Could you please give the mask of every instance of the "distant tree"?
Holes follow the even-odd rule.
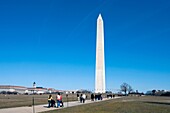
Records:
[[[1,91],[0,94],[7,94],[7,92],[5,91]]]
[[[127,93],[129,85],[127,83],[123,83],[120,87],[122,92],[126,93],[124,94],[127,95]]]
[[[131,86],[129,84],[128,93],[131,93],[133,90]]]
[[[75,92],[77,93],[81,93],[83,92],[77,91]]]
[[[126,93],[124,94],[127,95],[127,92],[130,93],[133,91],[132,87],[128,84],[127,83],[123,83],[120,87],[122,92]]]
[[[156,91],[157,90],[152,90],[152,95],[155,95]]]

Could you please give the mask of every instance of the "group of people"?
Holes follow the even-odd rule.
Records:
[[[85,101],[87,97],[85,94],[80,94],[80,97],[79,94],[77,94],[78,101],[80,101],[80,103],[85,103]]]
[[[93,101],[102,100],[103,98],[102,99],[102,94],[93,94],[92,92],[91,97],[91,101]],[[78,101],[80,101],[80,103],[85,103],[85,101],[87,98],[88,97],[84,94],[80,94],[80,97],[79,94],[78,95],[77,93]]]
[[[92,92],[91,97],[91,101],[97,100],[95,101],[99,100],[102,100],[103,98],[102,99],[102,94],[95,94],[95,96]]]
[[[49,95],[48,100],[48,109],[50,107],[63,107],[62,94],[61,96],[59,92],[58,95],[56,97],[56,102],[53,98],[52,95]],[[83,93],[84,94],[79,94],[81,95],[77,94],[78,101],[80,101],[80,103],[85,103],[85,101],[87,98],[87,96]],[[92,94],[91,95],[91,101],[96,101],[94,100],[98,101],[96,100],[102,100],[102,94],[94,94],[96,95]],[[57,102],[57,106],[56,105]]]
[[[55,101],[52,96],[53,95],[49,95],[48,100],[48,108],[52,107],[58,107],[56,108],[61,107],[65,107],[63,105],[62,98],[62,94],[61,96],[59,92],[58,95],[56,97],[56,103]],[[57,106],[56,105],[57,102]]]

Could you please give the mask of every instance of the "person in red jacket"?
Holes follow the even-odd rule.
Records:
[[[62,96],[62,94],[61,96],[59,92],[56,98],[57,98],[57,107],[63,107]]]

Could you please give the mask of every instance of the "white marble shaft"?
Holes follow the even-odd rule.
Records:
[[[96,45],[96,63],[95,78],[95,93],[105,93],[105,65],[104,50],[104,33],[103,20],[101,14],[99,14],[97,21],[97,33],[96,42],[97,40]]]

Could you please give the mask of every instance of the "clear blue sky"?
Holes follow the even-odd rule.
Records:
[[[0,3],[0,77],[1,75],[0,84],[3,85],[18,85],[31,87],[34,80],[37,84],[37,86],[48,87],[52,87],[58,89],[80,89],[80,88],[94,90],[95,66],[96,32],[96,21],[100,12],[104,20],[105,38],[106,84],[107,90],[112,90],[119,89],[121,84],[125,82],[131,85],[134,90],[145,91],[153,89],[163,89],[170,90],[170,9],[170,0],[1,0]]]

